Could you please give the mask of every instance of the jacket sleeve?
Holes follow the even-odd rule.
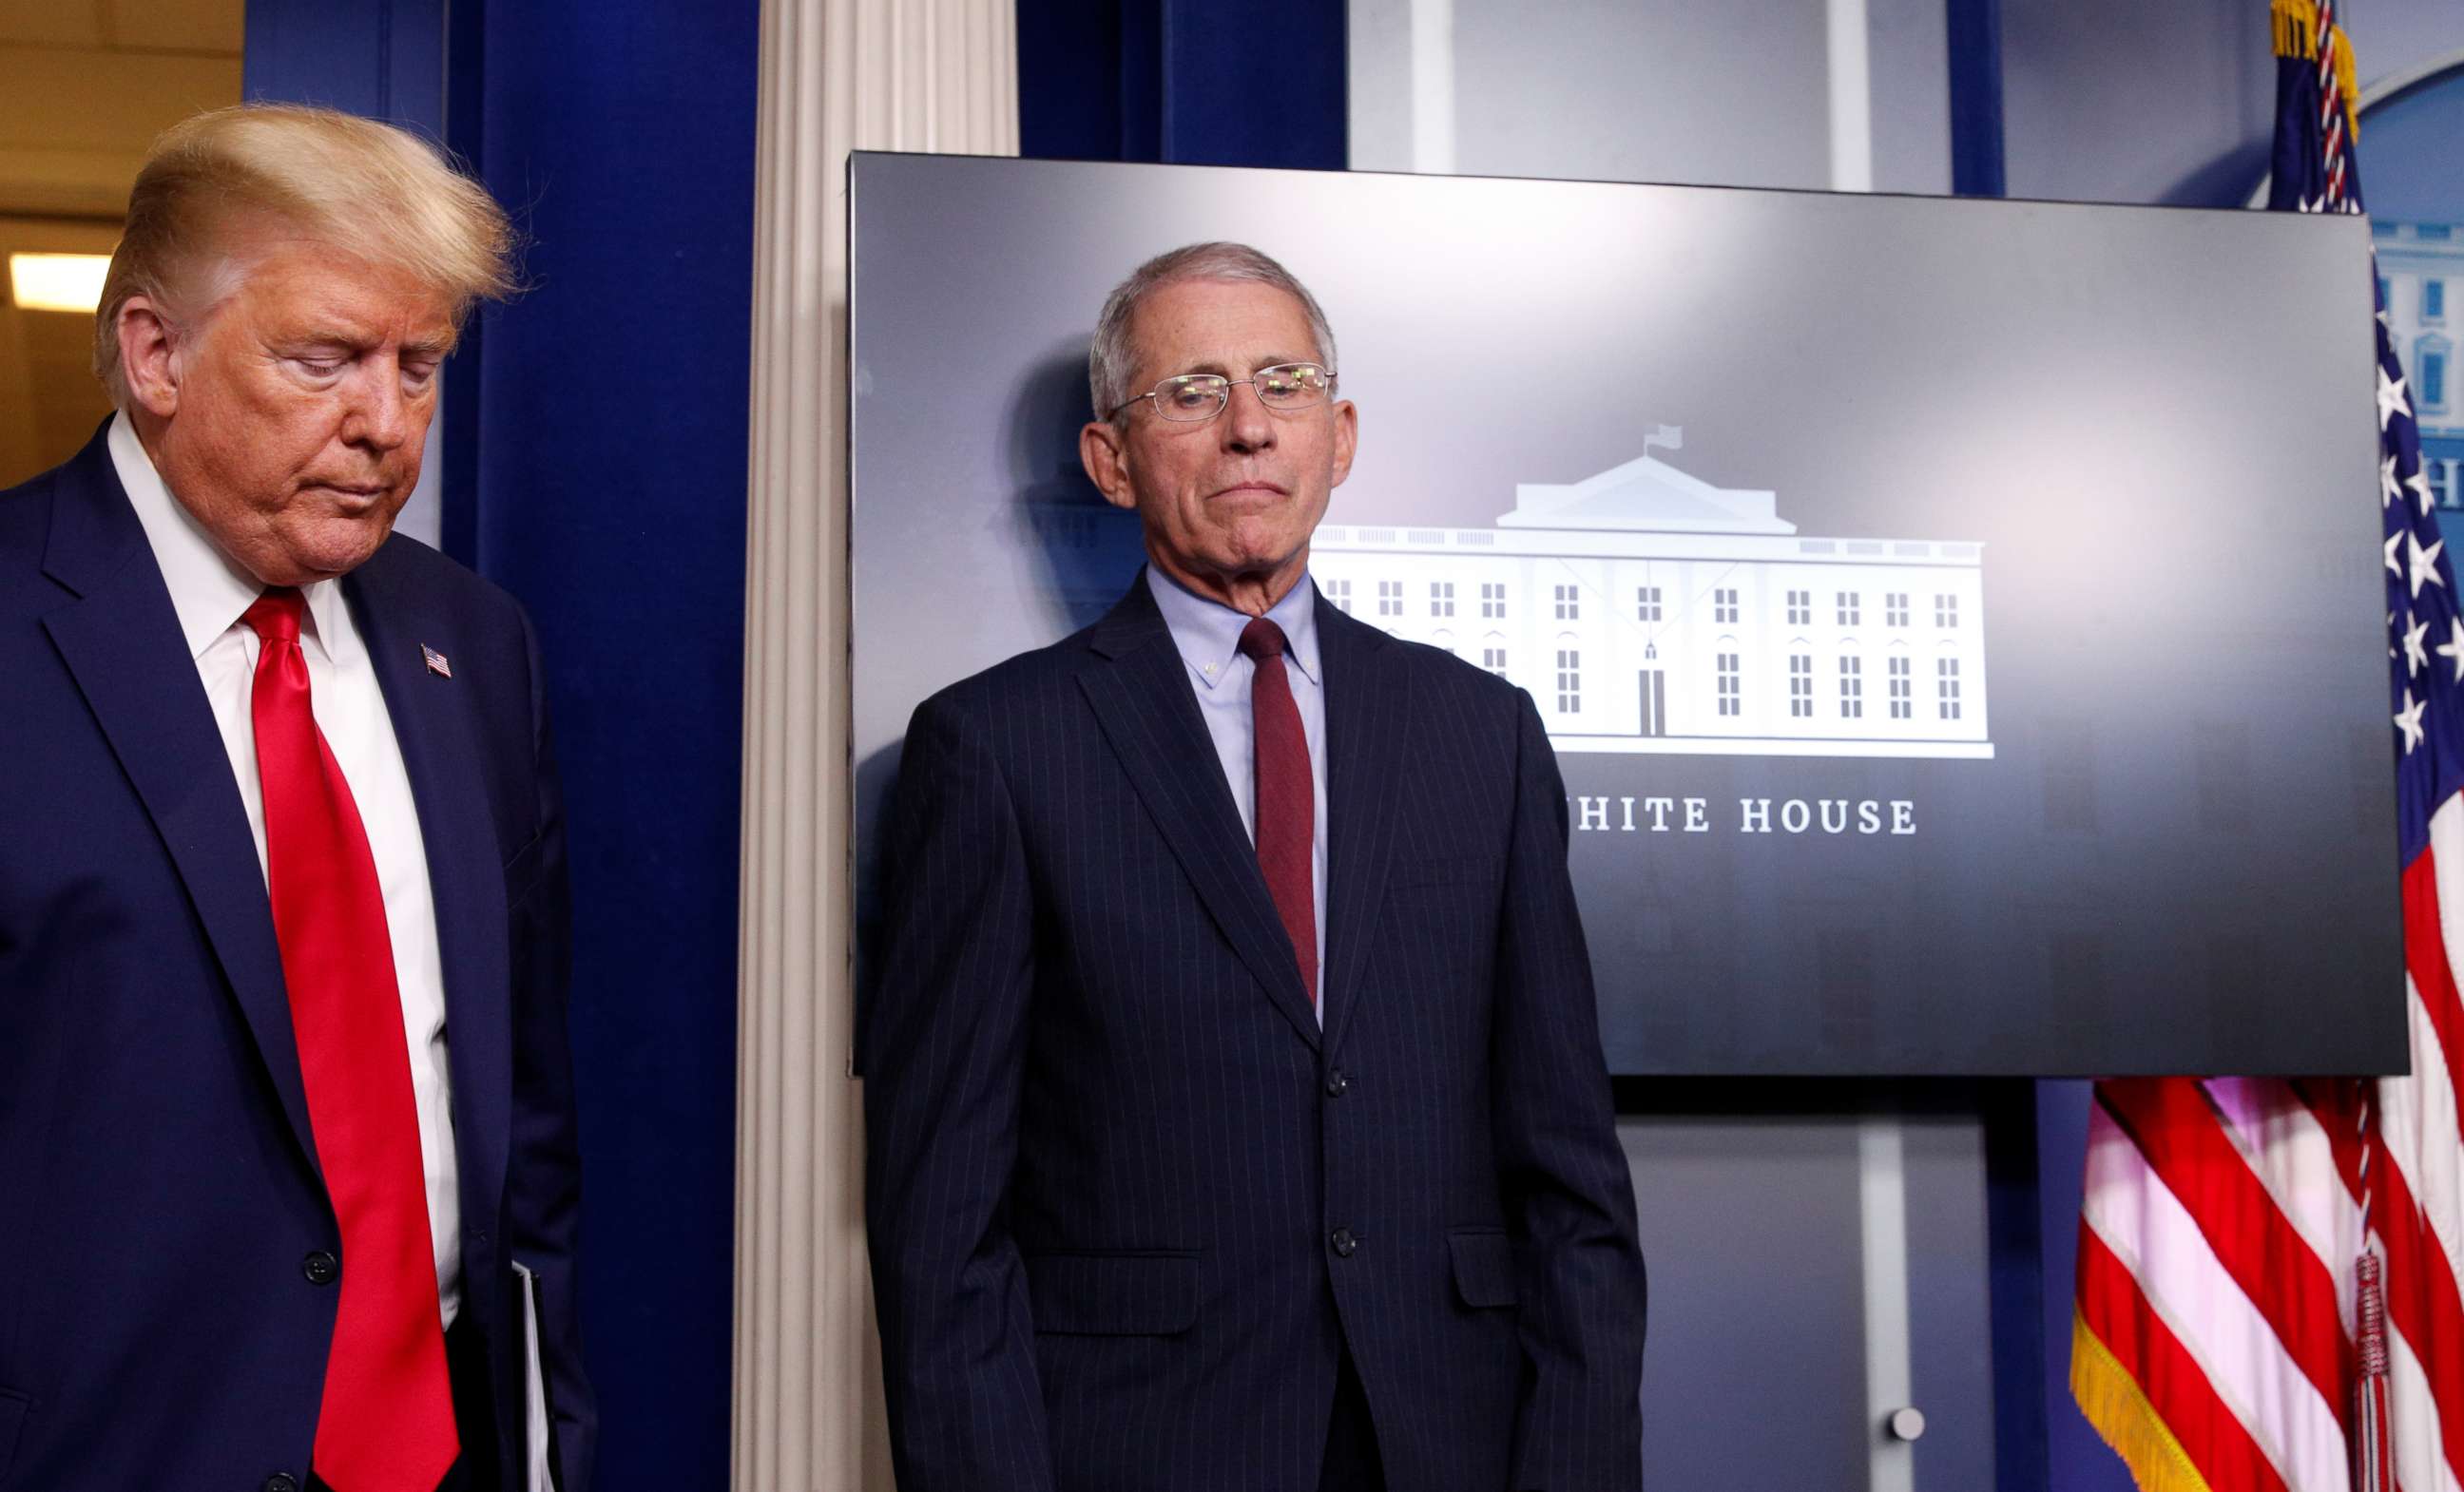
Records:
[[[1516,798],[1499,943],[1491,1056],[1493,1129],[1508,1227],[1515,1245],[1527,1380],[1514,1435],[1514,1492],[1638,1492],[1641,1484],[1640,1374],[1646,1306],[1646,1284],[1628,1165],[1615,1131],[1614,1105],[1599,1039],[1595,994],[1569,871],[1566,797],[1553,754],[1529,697],[1519,692]]]
[[[588,1492],[598,1432],[594,1392],[583,1369],[577,1287],[580,1168],[576,1103],[567,1024],[571,958],[571,914],[564,816],[538,647],[526,618],[522,623],[529,662],[533,757],[539,831],[532,843],[517,851],[508,889],[512,971],[512,1130],[505,1197],[503,1255],[531,1271],[535,1281],[540,1361],[549,1414],[552,1464],[559,1492]]]
[[[872,984],[861,1020],[868,1145],[867,1213],[893,1461],[901,1492],[1039,1492],[1054,1484],[1027,1287],[1006,1207],[1016,1152],[1032,970],[1032,902],[1023,845],[1010,796],[983,728],[943,695],[920,707],[909,727],[886,845],[884,910]]]

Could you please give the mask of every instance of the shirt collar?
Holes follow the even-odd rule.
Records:
[[[266,587],[220,548],[188,510],[171,494],[138,436],[124,409],[113,416],[105,443],[119,480],[134,509],[165,582],[192,662],[236,624]],[[311,633],[330,657],[346,631],[338,626],[334,609],[343,604],[337,582],[320,580],[302,588]]]
[[[1146,570],[1146,581],[1177,647],[1199,685],[1211,689],[1230,672],[1230,662],[1239,652],[1239,640],[1250,618],[1243,613],[1192,592],[1151,563]],[[1265,615],[1283,630],[1288,654],[1312,685],[1323,686],[1315,624],[1314,582],[1306,575]]]

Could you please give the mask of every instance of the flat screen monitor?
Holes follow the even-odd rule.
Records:
[[[851,162],[851,522],[860,925],[874,914],[875,836],[909,712],[934,690],[1100,617],[1139,575],[1137,519],[1100,501],[1078,465],[1091,324],[1108,291],[1149,255],[1198,240],[1253,243],[1311,286],[1337,336],[1339,392],[1358,406],[1359,453],[1311,547],[1313,583],[1353,616],[1506,676],[1529,693],[1556,749],[1608,1061],[1618,1073],[1877,1075],[2366,1072],[2406,1063],[2366,223],[2279,214],[1738,189],[858,154]]]

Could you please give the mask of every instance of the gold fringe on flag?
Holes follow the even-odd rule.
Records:
[[[2075,1310],[2071,1378],[2072,1393],[2083,1415],[2128,1467],[2140,1492],[2212,1492],[2211,1488],[2132,1376]]]
[[[2271,0],[2275,55],[2280,58],[2298,58],[2315,61],[2318,14],[2315,0]],[[2356,65],[2349,41],[2342,25],[2330,29],[2329,43],[2349,139],[2358,143]]]
[[[2275,55],[2280,58],[2299,57],[2314,61],[2316,55],[2314,40],[2317,24],[2316,0],[2273,0],[2272,11],[2275,38]]]

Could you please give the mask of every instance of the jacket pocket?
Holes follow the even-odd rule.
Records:
[[[1093,1335],[1174,1335],[1195,1326],[1199,1302],[1198,1259],[1193,1251],[1139,1250],[1029,1254],[1025,1259],[1034,1325],[1040,1333]]]
[[[32,1401],[27,1395],[0,1387],[0,1486],[7,1483],[15,1447]]]
[[[1464,1305],[1477,1308],[1517,1306],[1519,1299],[1512,1247],[1504,1231],[1480,1229],[1450,1232],[1448,1238],[1456,1288]]]

